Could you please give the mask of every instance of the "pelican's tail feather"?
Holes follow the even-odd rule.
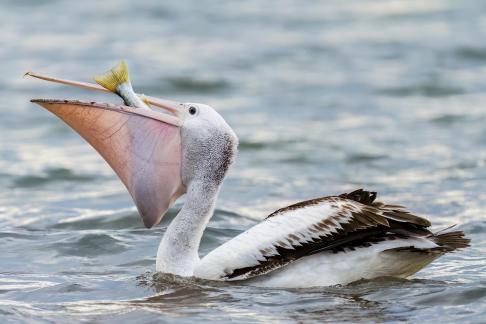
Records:
[[[470,246],[470,239],[466,238],[463,231],[454,231],[450,232],[440,233],[435,233],[433,237],[434,242],[441,247],[447,252],[451,252],[461,248],[465,248]]]

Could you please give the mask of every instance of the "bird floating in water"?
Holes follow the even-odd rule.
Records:
[[[156,271],[220,281],[245,281],[253,285],[271,287],[306,287],[342,284],[385,276],[409,277],[443,254],[470,246],[462,231],[445,230],[435,233],[427,229],[432,225],[427,219],[411,214],[402,206],[376,202],[376,193],[360,189],[352,192],[300,202],[275,211],[261,222],[213,250],[201,259],[198,252],[203,233],[212,215],[222,182],[237,153],[238,138],[232,129],[212,107],[197,103],[183,103],[137,95],[132,89],[126,64],[122,61],[118,66],[95,79],[100,85],[48,77],[29,72],[30,76],[59,83],[118,94],[126,105],[71,100],[31,99],[60,118],[91,144],[113,169],[129,191],[146,227],[157,225],[168,209],[181,195],[186,194],[185,203],[164,234],[157,252]],[[152,109],[150,105],[165,109],[167,113]]]

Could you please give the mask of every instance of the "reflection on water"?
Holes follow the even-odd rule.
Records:
[[[484,321],[486,290],[485,266],[486,154],[486,47],[479,41],[486,38],[486,11],[479,1],[301,1],[232,3],[228,2],[128,1],[56,1],[10,0],[0,3],[0,96],[0,187],[0,322],[28,322],[104,321],[109,322],[199,321],[224,322],[363,322]],[[202,255],[240,233],[277,208],[300,200],[364,187],[377,191],[388,201],[408,206],[412,211],[428,216],[438,229],[456,223],[472,238],[472,248],[442,258],[409,280],[383,279],[355,283],[349,286],[291,290],[269,289],[181,278],[153,273],[156,251],[163,232],[182,205],[180,201],[154,230],[145,230],[121,182],[89,146],[58,119],[28,102],[35,97],[68,98],[120,102],[116,97],[21,78],[29,70],[85,81],[124,58],[129,62],[135,89],[144,94],[205,103],[215,106],[240,136],[240,154],[222,190],[216,211],[202,242]]]

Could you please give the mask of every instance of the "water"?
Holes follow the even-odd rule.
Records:
[[[486,7],[483,1],[354,1],[206,2],[133,1],[29,1],[13,0],[0,3],[0,188],[0,322],[11,322],[189,322],[200,320],[216,322],[342,322],[399,321],[484,322],[486,317],[485,237],[486,183]],[[22,74],[28,70],[84,81],[114,65],[119,58],[127,59],[136,90],[150,95],[207,103],[217,108],[239,135],[241,143],[238,160],[227,178],[214,215],[202,242],[202,255],[252,225],[277,208],[307,198],[339,193],[362,187],[380,192],[382,200],[402,204],[432,220],[436,229],[455,223],[473,240],[470,249],[441,258],[409,280],[385,279],[355,283],[350,286],[296,290],[265,289],[181,279],[153,273],[157,246],[167,224],[181,206],[181,200],[157,228],[146,231],[121,183],[98,155],[82,139],[53,116],[28,101],[37,97],[119,101],[114,97],[22,78]]]

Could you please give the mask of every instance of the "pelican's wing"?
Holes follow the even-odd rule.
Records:
[[[194,275],[198,277],[215,280],[241,280],[268,273],[300,258],[323,251],[338,251],[343,248],[369,244],[371,238],[376,241],[376,237],[382,236],[386,234],[425,237],[433,234],[425,228],[431,225],[428,220],[411,214],[401,206],[389,205],[374,201],[377,193],[360,190],[338,196],[332,196],[306,201],[277,210],[260,223],[232,239],[214,250],[202,259],[195,271]]]

